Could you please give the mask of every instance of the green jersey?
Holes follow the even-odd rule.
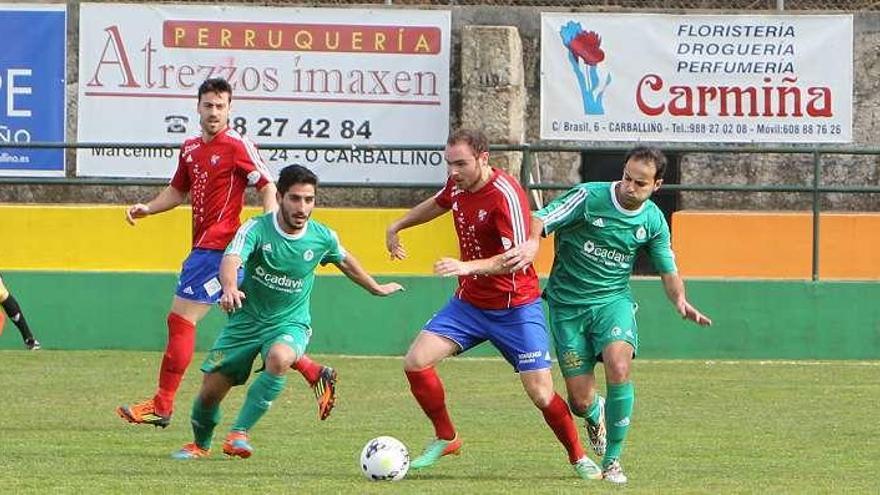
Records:
[[[285,232],[279,226],[276,213],[272,212],[251,219],[242,225],[227,248],[225,254],[240,256],[244,263],[244,279],[240,287],[245,296],[242,308],[230,316],[230,324],[245,320],[254,322],[261,326],[294,325],[310,326],[310,297],[318,264],[338,263],[345,259],[346,253],[333,230],[314,220],[309,220],[303,230],[294,236]]]
[[[578,306],[603,303],[620,296],[631,297],[629,282],[636,253],[640,247],[645,246],[657,271],[661,273],[676,272],[676,267],[670,245],[670,234],[668,225],[660,209],[649,199],[636,211],[627,210],[620,205],[614,192],[617,182],[592,182],[578,185],[533,214],[544,222],[544,236],[555,232],[555,257],[549,280],[545,290],[545,298],[557,304]]]

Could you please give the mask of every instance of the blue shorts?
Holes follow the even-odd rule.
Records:
[[[528,304],[510,309],[490,310],[480,309],[469,303],[453,297],[447,304],[425,324],[424,330],[451,340],[459,346],[461,353],[487,340],[491,342],[514,368],[518,372],[549,369],[551,365],[549,342],[542,305],[540,299]]]
[[[179,278],[175,295],[184,299],[206,304],[214,304],[218,302],[222,294],[221,285],[219,279],[219,268],[224,252],[219,250],[200,249],[196,248],[192,250],[189,256],[184,260]],[[237,282],[241,283],[243,279],[243,271],[239,269]]]

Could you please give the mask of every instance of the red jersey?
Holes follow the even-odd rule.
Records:
[[[459,242],[461,259],[465,261],[490,258],[526,241],[529,235],[530,223],[530,212],[525,191],[515,179],[503,171],[494,168],[490,181],[474,193],[459,189],[450,177],[446,185],[434,198],[439,207],[452,210],[454,223]],[[533,301],[539,297],[539,284],[535,269],[530,265],[527,269],[511,274],[459,276],[459,286],[456,291],[456,296],[481,309],[501,309],[519,306]]]
[[[192,206],[192,216],[193,248],[224,250],[240,226],[239,216],[243,207],[246,185],[253,185],[259,190],[272,180],[253,143],[233,130],[228,128],[215,135],[213,139],[206,143],[199,137],[190,138],[183,143],[179,154],[178,167],[169,185],[182,192],[189,192]]]

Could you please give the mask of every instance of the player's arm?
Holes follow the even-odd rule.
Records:
[[[250,257],[259,241],[259,236],[256,219],[252,218],[247,221],[239,228],[234,237],[227,247],[221,262],[219,270],[219,278],[222,292],[219,304],[223,310],[231,313],[242,307],[242,302],[247,296],[238,288],[238,272],[244,261]]]
[[[219,270],[219,277],[222,290],[222,294],[219,303],[220,307],[225,311],[231,313],[242,307],[242,302],[246,296],[238,287],[238,282],[237,277],[238,271],[242,264],[242,259],[238,254],[227,254],[223,255]]]
[[[445,277],[456,276],[481,275],[491,275],[502,274],[512,272],[504,264],[504,257],[506,253],[501,253],[490,258],[462,261],[454,258],[446,257],[439,259],[434,265],[434,273]]]
[[[380,296],[386,296],[405,289],[399,284],[394,282],[383,284],[378,283],[362,266],[356,258],[348,251],[343,259],[335,264],[349,279],[373,295]]]
[[[258,151],[256,146],[248,137],[242,137],[239,145],[235,147],[236,153],[235,164],[239,173],[246,177],[248,185],[254,186],[258,192],[264,213],[277,210],[276,187],[273,181],[270,173]]]
[[[277,189],[274,182],[268,181],[262,188],[258,189],[258,193],[263,209],[264,213],[271,211],[275,211],[277,208],[277,200],[276,195]]]
[[[702,326],[708,326],[712,324],[712,320],[703,314],[687,301],[685,293],[685,289],[683,281],[677,272],[669,272],[660,275],[667,297],[676,309],[676,310],[684,319],[689,320]]]
[[[183,203],[187,194],[171,185],[164,189],[154,198],[145,204],[140,203],[130,206],[126,211],[126,219],[129,224],[135,225],[135,220],[150,215],[161,213],[170,210]]]
[[[505,265],[512,273],[526,268],[533,262],[537,254],[540,242],[540,237],[546,237],[560,228],[576,224],[584,218],[587,210],[587,189],[582,186],[578,186],[569,190],[541,209],[531,214],[530,232],[527,240],[506,253]]]
[[[655,219],[656,225],[651,229],[656,232],[646,245],[650,259],[655,268],[660,274],[667,297],[682,317],[703,326],[711,325],[711,320],[700,312],[687,301],[684,283],[678,273],[673,252],[671,246],[671,237],[668,225],[664,217],[658,212]]]
[[[386,247],[392,259],[402,259],[406,258],[406,252],[399,238],[399,231],[428,222],[444,214],[447,210],[439,205],[433,196],[409,210],[405,215],[394,222],[389,226],[386,232]]]
[[[533,262],[538,252],[541,237],[545,236],[543,219],[533,214],[531,216],[529,236],[526,241],[502,254],[503,258],[502,262],[504,267],[511,272],[514,272],[525,269]]]

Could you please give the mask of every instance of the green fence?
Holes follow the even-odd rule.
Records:
[[[667,153],[683,154],[694,153],[761,154],[809,154],[812,158],[812,183],[808,185],[744,185],[676,184],[664,185],[664,189],[671,191],[694,192],[787,192],[808,193],[812,195],[812,280],[819,281],[819,257],[820,195],[825,193],[880,194],[880,186],[834,186],[822,185],[822,163],[827,157],[837,155],[868,155],[880,157],[880,147],[844,146],[740,146],[670,145],[663,143],[639,143],[657,145]],[[625,153],[632,145],[566,145],[542,144],[496,145],[490,146],[492,151],[511,151],[524,153],[519,181],[528,189],[547,190],[558,190],[570,188],[571,184],[531,182],[535,154],[546,152],[616,152]],[[61,178],[32,178],[0,177],[0,184],[108,185],[167,185],[167,179],[130,179],[67,177]],[[125,148],[178,149],[177,144],[157,143],[0,143],[0,151],[4,148],[50,148],[79,149],[104,148],[121,149]],[[443,146],[409,145],[353,146],[325,145],[268,145],[261,148],[269,150],[408,150],[431,151],[443,150]],[[344,183],[322,182],[323,187],[370,188],[382,189],[397,188],[441,188],[441,183],[415,183],[407,184],[375,182],[365,183]]]

